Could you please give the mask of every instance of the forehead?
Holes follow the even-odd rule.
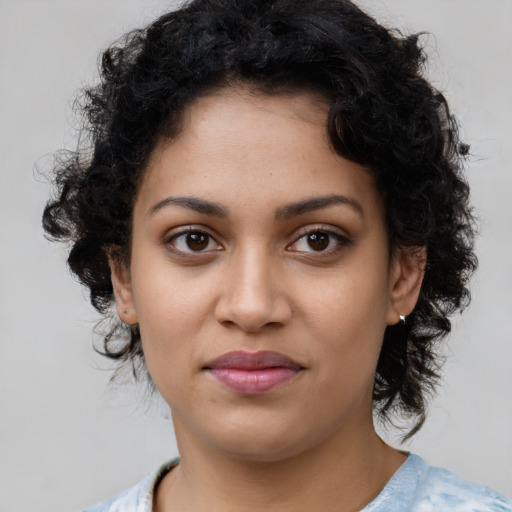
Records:
[[[172,139],[161,140],[151,156],[141,186],[137,203],[143,203],[146,208],[169,195],[190,195],[216,198],[219,202],[250,205],[257,199],[259,205],[274,206],[278,203],[299,200],[308,195],[327,195],[335,193],[355,196],[370,207],[372,203],[380,203],[372,174],[356,164],[341,157],[332,149],[327,132],[328,105],[320,96],[310,93],[295,93],[268,95],[245,89],[231,87],[199,98],[186,109],[183,115],[180,133]]]

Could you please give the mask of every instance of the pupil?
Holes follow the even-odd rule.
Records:
[[[189,248],[194,251],[198,251],[206,248],[208,244],[208,236],[203,233],[193,232],[195,233],[188,233],[186,241]]]
[[[329,243],[329,235],[325,233],[321,232],[316,232],[309,235],[308,239],[308,243],[311,248],[316,251],[320,251],[324,250],[328,247]]]

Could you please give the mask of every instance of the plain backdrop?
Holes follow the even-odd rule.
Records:
[[[161,0],[0,0],[0,206],[1,210],[0,291],[0,512],[72,512],[124,489],[177,453],[169,413],[161,404],[149,405],[143,392],[135,386],[108,387],[108,364],[92,351],[95,315],[85,293],[67,272],[64,248],[46,241],[41,234],[40,217],[49,189],[35,171],[35,165],[46,169],[55,149],[73,147],[75,135],[71,101],[78,88],[94,82],[98,51],[127,30],[143,25],[171,5]],[[463,127],[462,137],[473,146],[468,174],[480,220],[481,237],[478,242],[480,269],[473,284],[473,305],[456,324],[447,346],[442,390],[432,405],[426,426],[406,447],[468,479],[484,483],[512,497],[512,300],[512,195],[512,85],[512,0],[490,0],[484,4],[479,0],[367,0],[359,2],[387,24],[408,31],[426,30],[434,34],[426,39],[432,60],[428,71],[437,87],[445,91]]]

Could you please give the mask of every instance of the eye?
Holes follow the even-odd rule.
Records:
[[[182,232],[174,235],[168,241],[177,252],[186,253],[199,253],[223,249],[207,232],[196,230],[187,230],[186,232]]]
[[[350,240],[339,234],[331,231],[319,229],[315,229],[306,233],[295,241],[288,249],[297,252],[322,253],[330,253],[334,252],[342,246],[350,244]]]

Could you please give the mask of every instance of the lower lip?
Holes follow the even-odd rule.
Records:
[[[298,370],[282,367],[268,368],[250,370],[245,370],[229,368],[210,369],[209,372],[219,381],[234,392],[245,395],[256,395],[263,394],[283,385],[293,379],[299,372]]]

